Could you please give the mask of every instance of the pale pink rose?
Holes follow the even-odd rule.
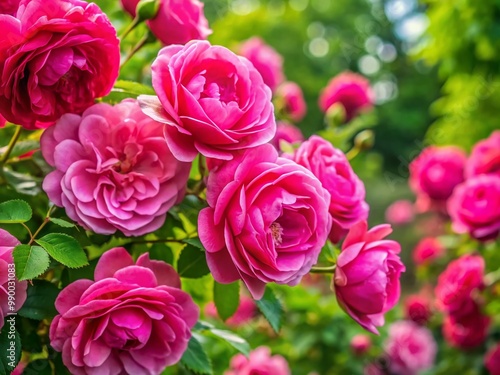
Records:
[[[500,176],[500,131],[497,130],[490,135],[490,137],[477,143],[472,150],[471,154],[468,159],[465,168],[465,174],[467,178],[481,174],[495,174]]]
[[[283,58],[277,51],[267,44],[260,37],[252,37],[241,44],[238,50],[239,54],[249,60],[261,75],[265,84],[268,85],[273,92],[275,91],[278,85],[282,83],[285,79],[283,71]]]
[[[456,187],[452,195],[448,201],[447,208],[452,221],[452,229],[458,233],[469,233],[471,237],[483,241],[493,240],[497,237],[500,231],[500,175],[486,174],[472,177]]]
[[[82,116],[71,114],[64,115],[55,125],[44,132],[41,139],[41,149],[45,160],[56,169],[47,175],[43,183],[43,187],[52,202],[65,209],[68,216],[84,227],[101,234],[111,234],[118,230],[129,236],[137,236],[152,232],[163,225],[168,210],[183,198],[190,170],[190,164],[177,161],[170,151],[163,137],[163,125],[144,115],[135,100],[128,99],[116,105],[97,104],[87,109]]]
[[[414,217],[414,210],[413,203],[407,200],[399,200],[394,202],[386,209],[385,214],[385,218],[388,223],[395,225],[401,225],[409,223],[413,221]]]
[[[119,43],[115,30],[106,16],[95,4],[77,0],[21,0],[16,16],[0,16],[0,29],[4,35],[9,35],[0,42],[0,112],[8,121],[21,125],[27,129],[44,128],[52,124],[65,113],[80,113],[93,104],[96,98],[107,95],[113,86],[118,75],[120,58]]]
[[[249,61],[236,55],[222,46],[212,46],[206,41],[193,41],[184,46],[175,45],[163,48],[152,65],[152,82],[158,97],[140,96],[141,108],[152,118],[165,124],[165,135],[167,142],[175,157],[182,161],[192,161],[199,153],[210,158],[230,160],[237,150],[250,148],[266,143],[272,139],[276,131],[276,127],[270,90],[263,82],[261,76]]]
[[[352,227],[342,245],[342,250],[338,258],[333,283],[338,303],[352,318],[368,331],[378,334],[377,327],[384,325],[384,314],[395,306],[400,296],[400,274],[405,271],[405,267],[401,261],[399,255],[401,248],[396,241],[383,239],[393,231],[388,224],[376,226],[369,230],[366,221],[361,221]]]
[[[331,226],[331,219],[328,213],[329,194],[309,171],[292,161],[280,157],[272,145],[266,144],[235,155],[233,160],[219,163],[210,172],[207,184],[207,200],[209,207],[201,210],[198,219],[199,237],[206,250],[207,263],[215,280],[221,283],[229,283],[242,279],[255,299],[260,299],[263,295],[266,283],[273,282],[295,286],[317,261],[321,248],[325,245]]]
[[[298,122],[302,120],[306,113],[307,109],[302,90],[299,85],[294,82],[287,81],[281,84],[277,89],[275,94],[278,101],[281,101],[282,107],[281,109],[285,115],[293,121]]]
[[[341,240],[352,226],[360,220],[366,220],[368,216],[369,207],[365,200],[365,188],[363,183],[352,169],[344,153],[322,138],[314,135],[300,145],[293,156],[285,155],[294,161],[311,171],[321,182],[324,188],[330,193],[331,197],[329,208],[329,212],[333,219],[332,230],[330,234],[330,240],[335,243]]]
[[[15,15],[19,6],[20,0],[1,0],[0,3],[0,14]]]
[[[371,341],[370,337],[364,334],[360,334],[353,336],[350,343],[350,347],[354,354],[359,356],[364,354],[370,349],[371,345]]]
[[[281,150],[280,145],[281,141],[291,144],[302,142],[304,139],[303,135],[300,129],[294,125],[280,120],[277,124],[276,134],[270,143],[279,151]]]
[[[431,300],[427,297],[423,295],[415,294],[417,295],[411,295],[406,298],[404,304],[404,312],[407,319],[411,320],[420,325],[424,325],[428,322],[432,315],[431,304]]]
[[[484,361],[485,366],[489,372],[490,375],[500,375],[500,344],[497,343],[496,345],[491,348],[490,349],[485,356]]]
[[[416,375],[425,370],[431,369],[434,365],[437,352],[437,344],[430,331],[426,328],[418,325],[411,321],[399,321],[392,324],[389,329],[389,335],[384,345],[385,351],[388,357],[389,368],[394,374],[403,375]]]
[[[374,94],[367,79],[358,74],[350,72],[344,72],[331,79],[326,87],[321,92],[319,100],[319,106],[324,113],[334,104],[341,104],[345,110],[346,116],[346,122],[348,122],[362,112],[369,110],[373,107],[374,99]]]
[[[145,22],[153,33],[160,41],[166,45],[177,44],[184,44],[192,40],[199,39],[206,39],[212,32],[209,27],[208,22],[203,11],[204,4],[197,0],[159,0],[159,10],[155,17]],[[136,7],[140,0],[121,0],[122,6],[132,17],[136,17]]]
[[[199,309],[189,295],[180,289],[180,278],[174,269],[164,262],[150,259],[147,253],[140,256],[135,263],[124,248],[113,248],[102,255],[97,264],[94,274],[94,281],[83,279],[75,281],[62,290],[56,300],[55,306],[59,314],[54,319],[50,327],[50,343],[55,350],[62,353],[63,362],[73,375],[98,374],[159,374],[168,366],[177,363],[186,349],[191,335],[191,329],[199,318]]]
[[[474,303],[472,311],[469,308],[467,315],[449,315],[445,317],[442,329],[444,338],[449,345],[466,350],[478,347],[486,340],[491,320],[488,316],[483,314],[478,304]]]
[[[419,241],[419,242],[414,249],[412,255],[413,261],[418,265],[431,264],[437,259],[443,256],[445,252],[445,248],[441,244],[438,239],[431,237],[426,237]]]
[[[251,352],[248,358],[242,354],[238,354],[231,359],[230,365],[230,369],[225,372],[224,375],[253,375],[251,374],[260,375],[291,375],[291,372],[287,362],[284,357],[277,355],[272,356],[269,347],[261,346]]]
[[[228,319],[225,322],[228,326],[237,328],[244,325],[248,323],[256,316],[257,312],[257,307],[253,299],[243,294],[240,299],[239,305],[235,313]],[[207,316],[214,318],[218,318],[217,310],[213,302],[209,302],[205,307],[204,311]]]

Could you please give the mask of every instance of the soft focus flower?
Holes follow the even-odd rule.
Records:
[[[465,167],[465,174],[467,178],[481,174],[495,174],[500,176],[500,131],[497,130],[490,135],[490,137],[477,143],[473,148]]]
[[[384,325],[384,313],[391,309],[398,302],[400,295],[400,274],[406,270],[398,255],[400,251],[400,245],[392,240],[383,240],[386,236],[392,232],[391,226],[387,224],[375,226],[367,232],[367,221],[361,221],[352,227],[342,245],[342,250],[338,258],[333,283],[338,303],[350,316],[364,328],[373,333],[378,333],[376,327]]]
[[[152,82],[158,97],[140,96],[139,100],[144,111],[154,119],[166,124],[165,129],[166,140],[175,157],[182,161],[192,161],[199,153],[211,158],[229,160],[235,151],[253,147],[266,143],[274,137],[276,129],[270,90],[263,82],[259,73],[246,59],[239,57],[222,46],[212,46],[206,41],[193,41],[184,46],[175,45],[163,48],[152,66]]]
[[[225,372],[224,375],[249,375],[253,374],[264,375],[290,375],[291,372],[287,362],[282,356],[278,355],[271,356],[271,352],[269,348],[262,345],[251,352],[248,358],[240,353],[234,356],[231,360],[230,365],[230,369]]]
[[[386,353],[388,357],[389,368],[394,374],[403,375],[417,375],[422,371],[427,370],[433,367],[437,351],[437,345],[430,331],[426,328],[418,325],[411,321],[399,321],[392,324],[389,329],[389,335],[384,345]]]
[[[413,261],[418,265],[430,264],[430,263],[444,255],[445,249],[441,244],[438,239],[431,237],[427,237],[420,240],[414,249],[412,255]]]
[[[191,329],[199,317],[199,310],[189,295],[180,290],[180,278],[171,266],[163,262],[149,259],[149,254],[142,254],[135,264],[132,258],[124,248],[113,248],[102,255],[97,264],[95,271],[95,281],[84,279],[77,280],[62,290],[57,298],[55,306],[59,313],[54,319],[50,328],[50,345],[56,350],[62,352],[62,361],[74,375],[92,374],[160,374],[166,366],[177,363],[186,349],[191,335]]]
[[[369,207],[365,200],[365,188],[363,183],[353,171],[344,153],[338,149],[334,148],[331,143],[318,136],[311,136],[308,141],[303,142],[295,152],[293,156],[286,156],[310,170],[321,182],[324,188],[331,194],[331,198],[329,206],[329,211],[333,219],[332,230],[330,236],[330,240],[335,243],[341,240],[352,226],[360,220],[366,220],[368,216]]]
[[[283,59],[281,55],[275,51],[272,47],[268,45],[259,37],[254,37],[247,40],[241,44],[238,50],[238,53],[249,60],[261,75],[265,84],[269,86],[272,91],[274,92],[278,85],[282,83],[285,79],[283,71]]]
[[[209,207],[201,210],[198,219],[199,237],[205,248],[208,265],[215,280],[221,283],[229,283],[242,279],[255,299],[260,299],[263,295],[266,283],[273,282],[281,284],[296,285],[317,261],[318,256],[327,239],[331,226],[331,221],[328,211],[329,194],[308,170],[289,160],[280,157],[272,145],[267,144],[262,146],[236,154],[233,160],[220,163],[211,170],[207,184],[207,200]]]
[[[477,304],[473,303],[472,307],[466,315],[449,315],[445,317],[443,325],[443,335],[446,341],[452,346],[464,349],[472,349],[482,344],[486,339],[489,326],[491,321],[489,317],[483,314]]]
[[[0,17],[0,29],[4,35],[9,35],[0,42],[0,111],[7,120],[29,129],[42,128],[49,126],[65,113],[80,113],[93,104],[95,99],[108,94],[113,86],[118,75],[120,58],[119,43],[115,30],[106,16],[95,4],[77,0],[21,0],[16,17],[6,16]]]
[[[17,12],[19,6],[20,0],[2,0],[0,3],[0,14],[15,15]]]
[[[485,366],[488,370],[490,374],[491,375],[500,375],[500,344],[497,344],[489,350],[486,355],[484,360]]]
[[[451,217],[453,230],[458,233],[469,233],[472,237],[482,241],[486,241],[496,238],[500,231],[500,175],[487,174],[475,176],[467,180],[456,188],[453,193],[448,202],[448,211]]]
[[[281,109],[287,117],[289,117],[292,121],[297,122],[301,121],[305,115],[307,109],[302,90],[299,85],[294,82],[287,81],[280,85],[277,89],[275,94],[277,98],[277,100],[281,101],[282,108]]]
[[[383,364],[376,362],[368,364],[364,369],[363,372],[364,375],[387,375],[387,372],[386,367],[384,362]]]
[[[417,295],[409,295],[405,300],[404,306],[404,310],[406,318],[413,321],[418,324],[423,325],[427,323],[432,315],[431,302],[429,298],[423,295]]]
[[[150,20],[146,21],[147,25],[153,33],[160,41],[166,45],[177,44],[184,44],[192,40],[199,39],[206,39],[212,32],[209,27],[208,23],[203,11],[204,4],[197,0],[159,0],[159,10],[155,17]],[[136,16],[136,7],[140,0],[121,0],[122,5],[126,11],[134,17]]]
[[[365,353],[370,349],[371,345],[371,341],[370,337],[364,334],[359,334],[352,337],[350,344],[351,349],[354,353],[356,355],[361,355]]]
[[[118,229],[128,236],[138,236],[154,231],[164,223],[167,211],[175,204],[182,200],[190,169],[190,164],[177,161],[168,148],[163,136],[163,125],[144,115],[135,100],[129,99],[114,106],[106,104],[96,104],[85,111],[82,116],[71,114],[64,115],[55,125],[44,132],[41,139],[41,149],[45,160],[56,169],[45,177],[43,187],[52,202],[59,206],[64,207],[68,216],[84,227],[101,234],[112,234]]]
[[[414,219],[414,212],[413,203],[407,200],[399,200],[394,202],[386,209],[385,214],[385,218],[388,223],[395,225],[401,225],[409,223]]]
[[[253,299],[243,294],[240,298],[240,302],[238,307],[235,313],[228,319],[224,322],[229,326],[234,327],[239,327],[251,321],[255,316],[257,312],[257,307]],[[205,307],[204,311],[207,316],[214,318],[218,317],[217,310],[213,302],[209,302]]]
[[[319,102],[319,106],[324,113],[334,104],[338,103],[342,105],[345,110],[346,116],[346,122],[348,122],[359,114],[360,112],[371,109],[373,106],[374,96],[368,80],[362,76],[358,74],[350,72],[343,72],[330,80],[328,84],[323,90],[320,95]]]
[[[281,150],[280,144],[282,140],[283,141],[290,144],[301,142],[304,140],[303,134],[299,128],[294,125],[281,121],[280,120],[277,124],[276,134],[270,143],[279,151]]]
[[[417,208],[421,211],[426,211],[432,208],[439,210],[445,210],[446,201],[451,195],[455,187],[464,180],[464,166],[467,158],[465,152],[457,147],[453,146],[438,147],[430,146],[423,150],[418,157],[411,162],[409,168],[410,174],[409,183],[411,188],[417,196]]]

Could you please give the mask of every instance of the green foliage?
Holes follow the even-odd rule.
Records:
[[[53,258],[64,265],[70,268],[77,268],[88,265],[87,257],[80,245],[75,239],[68,235],[60,233],[51,233],[35,241],[46,250],[49,254]]]
[[[33,279],[45,272],[49,266],[49,257],[46,251],[41,246],[19,245],[14,248],[13,255],[16,271],[16,277],[20,280],[28,280]]]
[[[32,216],[32,212],[31,208],[28,203],[22,200],[11,200],[0,203],[0,223],[6,223],[10,224],[17,223],[22,223],[26,222],[30,220]]]
[[[18,312],[19,315],[28,318],[38,320],[53,318],[57,313],[55,306],[55,301],[59,293],[59,289],[53,284],[45,280],[34,280],[33,285],[28,289],[26,301]]]
[[[240,302],[239,297],[239,293],[240,287],[239,282],[234,282],[230,284],[221,284],[217,282],[214,282],[214,288],[213,293],[214,297],[214,301],[218,314],[224,321],[231,317],[236,311],[238,307]]]
[[[177,263],[177,270],[180,276],[186,278],[198,278],[208,274],[210,272],[206,260],[205,253],[198,248],[192,245],[187,244],[184,248],[181,253]]]
[[[255,301],[258,307],[273,329],[277,333],[279,333],[283,319],[284,310],[281,303],[278,299],[273,291],[267,286],[264,295],[260,300]]]
[[[0,351],[3,355],[0,355],[0,375],[6,375],[11,373],[16,366],[20,359],[21,355],[21,344],[18,332],[15,331],[15,323],[11,325],[7,320],[5,327],[1,330],[0,335]],[[14,319],[15,322],[16,317],[12,317],[9,319]],[[14,329],[12,332],[11,327],[13,327]],[[12,353],[14,355],[11,357]]]
[[[212,373],[211,363],[200,342],[193,333],[193,335],[188,344],[188,348],[184,353],[182,357],[181,362],[184,366],[193,371],[194,373],[202,375],[211,375]]]
[[[57,218],[50,218],[50,221],[55,224],[61,227],[66,228],[72,228],[76,225],[65,220]]]

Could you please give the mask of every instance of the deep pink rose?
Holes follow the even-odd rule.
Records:
[[[445,252],[445,248],[441,244],[438,239],[431,237],[428,237],[421,239],[414,249],[412,255],[413,261],[418,265],[431,264],[437,259],[443,256]]]
[[[469,233],[471,237],[484,241],[495,239],[498,235],[500,231],[500,175],[488,174],[472,177],[456,187],[452,195],[448,201],[448,211],[451,217],[453,230],[458,233]]]
[[[264,83],[269,86],[272,91],[274,92],[279,84],[283,82],[285,78],[283,71],[283,57],[274,49],[268,45],[259,37],[252,37],[241,44],[238,51],[240,55],[248,59],[262,76]]]
[[[235,355],[231,360],[230,365],[230,369],[225,372],[224,375],[284,375],[291,375],[291,372],[287,362],[284,357],[277,355],[272,356],[269,347],[261,346],[251,352],[248,358],[241,354]]]
[[[77,0],[21,0],[16,16],[0,16],[0,29],[4,35],[9,35],[0,42],[0,112],[8,121],[19,124],[28,129],[44,128],[50,125],[65,113],[80,113],[93,104],[96,98],[107,95],[113,86],[118,75],[120,58],[119,43],[115,30],[106,16],[95,4]]]
[[[166,140],[175,157],[182,161],[192,161],[198,153],[211,158],[229,160],[237,150],[250,148],[266,143],[272,139],[276,131],[276,127],[270,90],[263,82],[261,76],[249,61],[236,55],[222,46],[212,46],[206,41],[193,41],[184,46],[175,45],[163,48],[152,66],[152,82],[158,97],[140,96],[139,100],[144,111],[156,120],[166,124],[165,129]]]
[[[281,284],[296,285],[317,261],[319,254],[327,239],[331,226],[331,221],[328,211],[329,193],[322,187],[320,182],[306,169],[291,161],[280,157],[272,145],[267,144],[235,155],[233,160],[221,163],[212,169],[209,175],[207,185],[207,200],[209,207],[201,210],[198,219],[199,237],[205,248],[208,265],[215,280],[221,283],[229,283],[242,279],[255,299],[260,299],[263,295],[266,283],[273,282]]]
[[[371,341],[370,337],[364,334],[358,334],[351,338],[350,347],[354,354],[359,356],[364,354],[370,349],[371,345]]]
[[[6,124],[6,120],[0,113],[0,128],[3,128]]]
[[[392,240],[383,240],[386,236],[392,232],[390,225],[386,224],[374,227],[368,231],[366,221],[361,221],[352,227],[342,245],[342,250],[338,258],[333,283],[338,303],[352,318],[368,331],[379,334],[376,327],[384,325],[384,313],[391,309],[398,302],[400,295],[400,274],[406,270],[398,255],[400,251],[400,245]]]
[[[399,321],[392,324],[389,329],[389,335],[384,345],[385,351],[388,357],[389,368],[394,374],[403,375],[416,375],[425,370],[431,369],[434,365],[437,349],[436,342],[431,333],[427,328],[418,325],[411,321]]]
[[[277,124],[276,134],[270,143],[279,151],[281,150],[280,145],[281,141],[292,144],[295,143],[302,142],[304,139],[303,135],[300,129],[296,126],[286,122],[280,121]]]
[[[369,81],[361,75],[350,72],[344,72],[331,79],[326,87],[321,92],[319,100],[319,106],[324,113],[333,105],[337,103],[342,105],[345,110],[346,116],[346,122],[350,121],[361,112],[369,110],[373,107],[374,97]]]
[[[177,161],[170,151],[163,137],[163,125],[144,115],[135,100],[128,99],[116,105],[97,104],[87,109],[82,116],[71,114],[64,115],[55,125],[44,132],[41,139],[41,149],[45,160],[56,169],[45,177],[43,187],[52,202],[65,209],[68,216],[84,227],[101,234],[111,234],[118,230],[122,231],[126,236],[138,236],[155,231],[164,223],[167,211],[183,198],[190,170],[190,164]]]
[[[199,310],[189,295],[180,289],[180,278],[171,266],[163,262],[150,259],[147,253],[140,256],[136,263],[124,248],[113,248],[102,255],[97,264],[94,275],[96,280],[81,279],[74,282],[60,292],[55,305],[59,313],[54,319],[50,328],[50,341],[53,348],[62,353],[63,362],[73,375],[98,374],[160,374],[167,366],[177,363],[186,349],[191,335],[191,329],[195,324],[199,315]]]
[[[26,300],[27,281],[18,281],[15,277],[15,271],[12,254],[13,250],[20,242],[8,232],[5,230],[0,228],[0,274],[2,277],[0,288],[0,328],[2,328],[4,324],[4,319],[8,314],[17,312],[22,306]],[[9,292],[15,292],[14,296],[9,299]]]
[[[420,325],[424,325],[428,322],[432,315],[431,305],[431,301],[427,296],[421,295],[415,294],[417,295],[410,295],[405,299],[404,308],[405,317],[410,320],[411,320]]]
[[[481,174],[495,174],[500,176],[500,131],[497,130],[491,134],[489,138],[478,142],[474,147],[465,166],[465,174],[467,178]]]
[[[240,299],[239,305],[235,313],[228,319],[225,322],[228,326],[233,327],[239,327],[244,325],[249,322],[256,316],[257,312],[257,307],[253,299],[243,294]],[[213,302],[209,302],[205,307],[204,311],[206,315],[216,319],[218,316],[217,310]]]
[[[368,216],[369,207],[365,200],[365,188],[363,183],[353,171],[344,153],[322,138],[314,135],[300,145],[293,156],[287,156],[299,164],[305,167],[313,173],[321,182],[323,186],[331,195],[331,200],[329,206],[329,211],[333,219],[332,230],[330,234],[330,240],[335,243],[341,240],[352,226],[360,220],[366,220]]]
[[[414,217],[414,210],[413,203],[407,200],[399,200],[394,202],[386,209],[385,214],[385,218],[388,223],[395,225],[401,225],[409,223],[413,221]]]
[[[443,335],[446,341],[452,346],[464,349],[471,349],[480,346],[486,339],[491,320],[488,316],[484,315],[477,304],[473,303],[473,308],[465,315],[450,315],[446,316],[443,325]]]
[[[20,0],[1,0],[0,3],[0,14],[15,15],[17,12],[19,6]]]
[[[287,81],[281,84],[277,89],[275,94],[277,99],[281,105],[281,109],[286,117],[290,118],[292,121],[297,122],[301,121],[305,115],[307,109],[302,90],[299,85],[294,82]]]
[[[500,375],[500,344],[497,343],[497,344],[488,351],[486,355],[484,360],[485,366],[491,375]]]
[[[432,208],[439,210],[445,210],[446,201],[451,195],[455,187],[464,180],[464,168],[467,158],[465,152],[459,148],[454,146],[446,146],[442,147],[430,146],[422,151],[419,156],[411,162],[409,168],[410,174],[409,183],[411,188],[417,196],[417,208],[420,211],[426,211]]]
[[[160,41],[166,45],[177,44],[184,44],[192,40],[199,39],[206,39],[212,32],[209,27],[203,11],[204,4],[197,0],[159,0],[159,9],[157,15],[146,23],[153,33]],[[122,6],[132,17],[136,17],[136,7],[140,0],[121,0]]]

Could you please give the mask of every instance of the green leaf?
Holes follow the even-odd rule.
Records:
[[[213,373],[211,363],[201,344],[195,336],[194,333],[188,344],[188,348],[184,353],[181,359],[181,363],[187,368],[197,374],[204,375],[210,375]]]
[[[50,365],[50,363],[48,359],[36,359],[28,364],[25,368],[22,374],[50,375],[52,375],[52,369]]]
[[[173,264],[174,256],[171,248],[166,245],[162,243],[156,243],[152,245],[152,246],[149,250],[150,259],[160,260],[170,264]]]
[[[215,328],[208,331],[215,336],[223,340],[236,349],[240,352],[247,356],[249,355],[250,351],[250,346],[246,340],[232,332],[227,330],[223,330]]]
[[[144,94],[147,95],[154,95],[156,94],[152,87],[142,84],[135,82],[123,80],[117,80],[112,91],[132,94],[136,96]]]
[[[47,251],[54,259],[66,266],[72,268],[77,268],[88,265],[87,256],[78,242],[72,237],[66,234],[58,233],[51,233],[35,241]]]
[[[22,223],[26,222],[30,220],[32,216],[32,212],[31,208],[28,203],[22,200],[11,200],[0,203],[0,223]]]
[[[55,301],[59,293],[59,289],[53,284],[45,280],[33,280],[33,286],[28,287],[26,301],[18,312],[18,315],[28,318],[38,320],[53,318],[57,313],[55,306]]]
[[[187,238],[182,241],[186,243],[192,245],[197,248],[203,251],[205,251],[205,249],[201,242],[199,238],[195,237],[196,238]]]
[[[46,271],[49,266],[50,259],[46,251],[42,248],[38,246],[23,245],[19,245],[14,248],[13,253],[16,275],[19,280],[28,280],[33,279]]]
[[[255,301],[258,307],[275,332],[278,333],[281,327],[283,316],[283,308],[280,301],[277,298],[272,290],[267,286],[263,298]]]
[[[75,224],[69,222],[65,220],[58,218],[52,218],[51,216],[50,221],[59,226],[65,228],[70,228],[75,227]]]
[[[25,154],[30,151],[35,150],[40,148],[40,144],[39,141],[33,140],[22,140],[24,141],[17,142],[9,156],[9,158],[11,158],[21,156]]]
[[[192,245],[188,244],[182,251],[178,260],[177,265],[177,271],[181,277],[190,278],[199,278],[209,273],[210,272],[206,261],[205,253],[199,249]]]
[[[38,195],[41,191],[41,183],[42,179],[33,177],[32,175],[17,172],[6,169],[4,169],[3,173],[6,180],[9,185],[17,192],[21,194],[27,195],[34,196]]]
[[[21,355],[21,343],[19,335],[16,330],[11,330],[11,327],[15,328],[15,320],[18,318],[14,315],[12,315],[7,317],[5,321],[4,326],[0,333],[0,374],[10,374],[17,365],[20,359]]]
[[[239,282],[234,282],[230,284],[221,284],[217,282],[214,282],[214,301],[218,314],[222,320],[226,320],[232,316],[236,311],[239,305],[239,291],[240,289]]]

